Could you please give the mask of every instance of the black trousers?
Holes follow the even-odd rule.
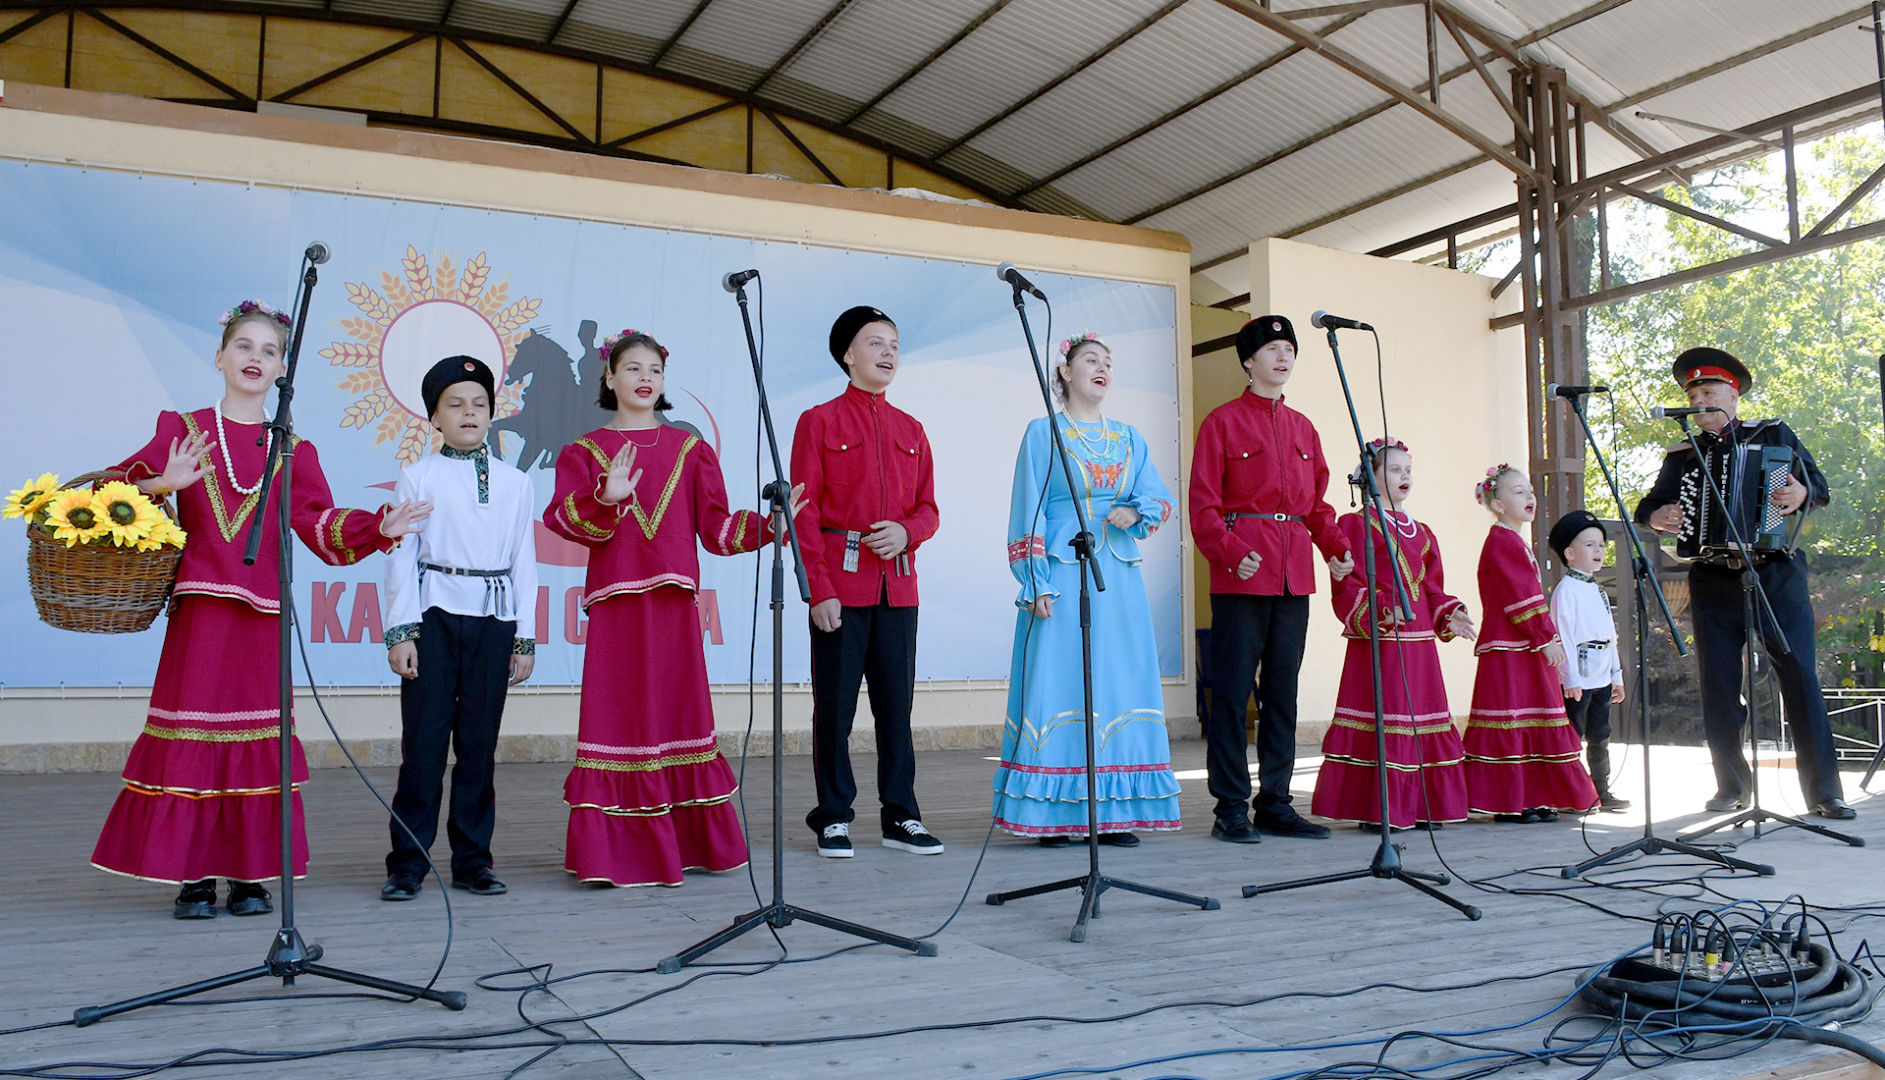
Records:
[[[494,756],[507,689],[516,622],[488,617],[462,616],[434,608],[424,611],[418,641],[418,677],[401,685],[402,761],[392,808],[396,819],[389,824],[392,847],[385,861],[388,873],[425,877],[427,853],[436,837],[448,746],[456,753],[447,826],[454,879],[493,865],[490,848],[495,822]],[[399,826],[403,820],[413,836]]]
[[[1290,785],[1295,763],[1298,686],[1309,618],[1308,596],[1259,596],[1212,593],[1210,678],[1212,689],[1211,708],[1204,724],[1209,792],[1216,798],[1216,816],[1225,817],[1239,811],[1247,799],[1257,806],[1291,802]],[[1254,681],[1260,679],[1256,687],[1258,707],[1257,730],[1258,788],[1252,800],[1244,717]]]
[[[918,612],[916,607],[892,607],[885,598],[873,606],[843,606],[839,628],[831,633],[811,627],[814,768],[817,804],[805,819],[815,832],[831,824],[854,821],[853,805],[857,792],[848,745],[858,705],[860,682],[866,679],[877,744],[877,783],[884,826],[921,817],[914,790],[915,764],[911,728]]]
[[[1802,791],[1809,806],[1843,796],[1830,724],[1816,668],[1815,621],[1808,591],[1808,573],[1804,554],[1761,564],[1757,573],[1792,653],[1777,654],[1766,618],[1757,616],[1797,751],[1797,766]],[[1748,711],[1741,696],[1743,655],[1746,638],[1740,571],[1696,562],[1689,568],[1691,603],[1705,732],[1717,778],[1718,794],[1745,799],[1752,791],[1753,779],[1742,746]]]
[[[1591,744],[1608,742],[1612,735],[1610,708],[1611,687],[1607,685],[1594,689],[1585,689],[1579,699],[1564,698],[1564,704],[1569,722],[1578,735]]]

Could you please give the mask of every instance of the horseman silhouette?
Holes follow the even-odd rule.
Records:
[[[605,419],[595,399],[605,363],[596,344],[597,322],[585,319],[579,325],[578,338],[583,349],[580,361],[573,365],[569,353],[544,332],[533,328],[518,345],[503,378],[506,385],[526,384],[520,411],[491,423],[492,433],[507,433],[522,441],[511,463],[521,470],[553,469],[561,448],[597,426]],[[505,457],[503,439],[494,440],[500,457]],[[693,424],[682,423],[675,425],[699,435]]]

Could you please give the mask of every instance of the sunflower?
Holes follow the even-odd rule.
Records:
[[[42,509],[59,488],[59,478],[51,473],[42,473],[38,478],[11,492],[0,512],[0,517],[30,519]]]
[[[147,534],[162,514],[137,486],[121,481],[112,481],[101,485],[95,492],[95,501],[108,532],[116,546],[132,546]]]
[[[146,534],[136,540],[135,545],[139,551],[155,551],[167,545],[183,548],[187,535],[169,517],[159,514],[156,520]]]
[[[54,495],[46,506],[45,527],[51,530],[55,538],[63,540],[70,547],[107,535],[108,527],[99,506],[95,504],[93,492],[81,489],[62,490]]]

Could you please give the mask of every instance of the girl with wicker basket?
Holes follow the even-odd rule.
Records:
[[[144,730],[133,745],[123,774],[125,783],[105,822],[91,861],[106,872],[181,885],[172,912],[180,920],[214,916],[215,877],[230,879],[226,907],[233,916],[272,912],[271,896],[262,883],[281,876],[277,666],[255,653],[258,643],[275,641],[279,608],[277,519],[272,509],[264,517],[259,559],[250,567],[242,559],[248,527],[257,507],[267,452],[262,438],[267,392],[284,370],[290,318],[267,304],[246,300],[225,314],[215,362],[226,386],[220,402],[193,412],[161,412],[151,441],[107,473],[108,479],[129,481],[153,497],[175,496],[179,520],[187,534]],[[291,524],[306,546],[327,563],[342,566],[391,547],[426,520],[430,504],[410,501],[372,511],[336,508],[312,443],[292,439]],[[307,846],[298,786],[308,778],[301,745],[293,739],[293,873],[305,873]]]

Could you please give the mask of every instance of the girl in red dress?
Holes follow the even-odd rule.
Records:
[[[612,421],[563,448],[557,463],[555,492],[542,520],[555,532],[590,549],[582,606],[588,614],[576,762],[564,785],[569,811],[565,868],[584,883],[679,886],[685,870],[729,871],[745,865],[749,856],[737,812],[729,802],[736,789],[734,774],[718,749],[695,595],[699,576],[698,544],[721,556],[753,551],[773,538],[769,521],[752,511],[730,513],[718,459],[709,445],[684,429],[663,424],[666,349],[645,333],[626,329],[603,342],[606,365],[598,404],[614,413]]]
[[[1344,515],[1336,524],[1352,550],[1360,551],[1365,538],[1373,544],[1379,586],[1370,604],[1364,575],[1359,569],[1333,579],[1332,599],[1348,645],[1332,724],[1323,741],[1323,758],[1311,805],[1315,816],[1361,821],[1364,827],[1378,827],[1380,816],[1369,617],[1379,620],[1390,826],[1436,828],[1443,822],[1466,820],[1468,804],[1462,747],[1447,700],[1435,642],[1476,636],[1464,603],[1445,593],[1441,558],[1434,533],[1401,509],[1411,490],[1411,458],[1403,443],[1371,443],[1376,481],[1388,502],[1386,521],[1391,537],[1372,513]],[[1411,602],[1412,620],[1400,620],[1393,574],[1398,573]]]
[[[1581,741],[1567,720],[1557,671],[1565,655],[1549,610],[1535,557],[1521,530],[1535,517],[1536,501],[1526,475],[1504,463],[1488,470],[1486,479],[1476,486],[1476,499],[1497,518],[1482,550],[1478,573],[1485,625],[1475,650],[1478,660],[1471,711],[1464,741],[1468,790],[1473,812],[1492,814],[1498,821],[1520,823],[1555,820],[1559,812],[1585,812],[1597,806],[1596,789],[1580,761]]]
[[[249,567],[241,560],[258,499],[267,449],[259,443],[268,392],[284,369],[289,317],[258,301],[245,301],[223,316],[224,329],[214,361],[226,385],[220,402],[188,413],[163,411],[149,443],[107,473],[159,498],[174,495],[180,524],[187,534],[145,727],[130,751],[121,790],[105,822],[91,861],[108,872],[182,885],[172,909],[177,919],[214,917],[215,877],[229,878],[226,906],[231,915],[260,915],[273,910],[264,882],[280,877],[279,685],[273,645],[278,635],[278,521],[273,505],[265,512],[259,558]],[[307,547],[328,564],[345,565],[392,546],[427,519],[430,504],[412,501],[374,512],[336,508],[313,444],[292,439],[291,526]],[[307,847],[299,785],[308,779],[302,747],[293,739],[293,874],[305,874]]]

